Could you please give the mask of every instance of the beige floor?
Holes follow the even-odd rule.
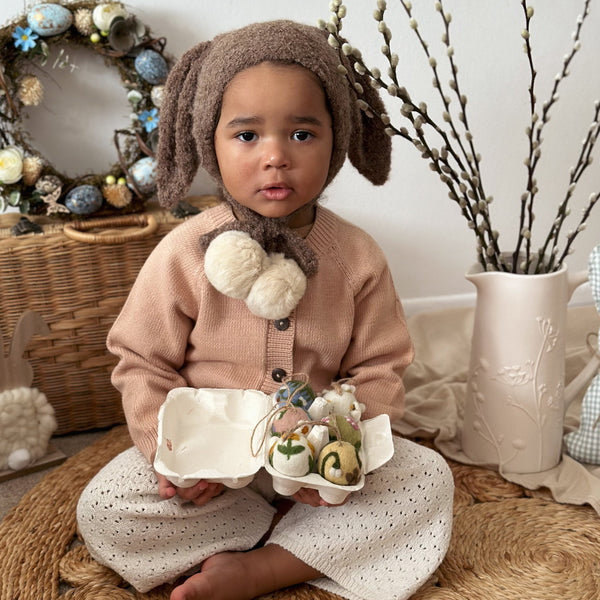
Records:
[[[24,494],[26,493],[48,473],[53,469],[51,468],[25,475],[0,483],[0,521],[4,518],[11,508],[16,505]],[[69,457],[74,455],[81,449],[92,443],[101,436],[104,435],[105,431],[95,432],[97,431],[58,436],[52,439],[52,444],[59,450]]]

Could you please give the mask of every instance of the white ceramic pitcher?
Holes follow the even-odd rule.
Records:
[[[569,274],[565,265],[557,272],[537,275],[485,272],[480,265],[474,265],[465,276],[477,287],[477,296],[462,437],[462,446],[466,455],[475,462],[498,467],[502,471],[524,473],[544,471],[557,465],[561,459],[564,414],[569,404],[597,370],[600,361],[594,356],[579,375],[565,388],[565,337],[567,304],[574,290],[588,279],[587,271]]]

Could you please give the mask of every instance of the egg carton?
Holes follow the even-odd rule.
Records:
[[[362,442],[359,454],[362,464],[362,471],[358,484],[346,486],[331,483],[315,472],[302,477],[291,477],[282,474],[271,467],[268,457],[270,432],[266,433],[271,421],[267,416],[273,408],[273,398],[258,390],[176,388],[170,391],[160,410],[158,418],[158,447],[153,467],[178,487],[191,487],[201,480],[221,483],[230,488],[240,488],[249,484],[262,467],[272,476],[274,491],[287,496],[293,495],[302,487],[316,489],[324,501],[338,505],[352,492],[363,488],[366,474],[383,465],[392,457],[394,451],[389,415],[381,415],[360,422]]]

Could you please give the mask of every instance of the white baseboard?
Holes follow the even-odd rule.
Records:
[[[475,292],[467,294],[462,294],[439,296],[434,296],[403,299],[402,303],[407,317],[422,312],[436,311],[454,308],[475,306],[476,298]],[[593,300],[589,283],[585,283],[576,289],[570,301],[569,306],[577,306],[593,304]]]
[[[402,304],[407,317],[422,312],[429,312],[475,305],[476,296],[474,292],[471,294],[461,294],[441,296],[434,296],[415,298],[403,299]]]

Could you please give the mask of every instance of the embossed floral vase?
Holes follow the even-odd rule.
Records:
[[[524,473],[544,471],[558,465],[562,455],[563,420],[567,405],[578,391],[571,386],[565,391],[565,336],[567,304],[575,288],[587,280],[587,271],[569,274],[565,265],[559,271],[548,274],[515,274],[500,272],[485,272],[480,265],[474,265],[465,276],[477,287],[477,295],[462,436],[462,449],[469,458],[479,464],[498,467],[501,471]]]

